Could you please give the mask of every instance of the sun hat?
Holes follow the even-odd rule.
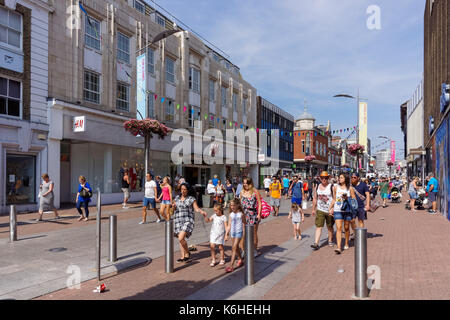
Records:
[[[329,177],[329,173],[328,175],[327,171],[322,171],[320,175],[320,177]]]

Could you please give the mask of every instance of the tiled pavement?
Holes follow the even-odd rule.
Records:
[[[196,232],[204,235],[198,239],[198,251],[194,256],[193,262],[187,265],[175,265],[175,273],[168,275],[164,273],[164,260],[161,253],[153,255],[151,262],[147,265],[106,277],[104,282],[109,290],[101,294],[91,292],[98,284],[96,280],[84,281],[79,290],[62,290],[40,297],[42,299],[233,299],[350,299],[354,291],[354,249],[351,243],[351,248],[339,256],[335,255],[333,249],[326,246],[314,253],[309,246],[313,240],[309,238],[299,242],[292,239],[291,225],[287,218],[289,204],[285,202],[280,216],[264,223],[260,228],[260,241],[263,255],[256,259],[255,272],[256,284],[251,287],[244,287],[244,267],[230,275],[226,275],[223,267],[209,267],[210,255],[206,241],[210,226],[196,223]],[[450,255],[450,223],[441,216],[433,216],[423,212],[414,213],[404,210],[403,204],[391,204],[387,209],[380,208],[374,213],[369,213],[368,230],[371,235],[368,240],[368,265],[378,266],[381,271],[381,289],[371,290],[370,299],[450,299]],[[313,236],[313,217],[307,217],[302,227],[306,235]],[[126,215],[140,214],[140,210],[135,213],[130,212]],[[337,269],[343,269],[344,273],[339,273]],[[132,247],[138,247],[138,240]],[[137,218],[130,219],[137,223]]]

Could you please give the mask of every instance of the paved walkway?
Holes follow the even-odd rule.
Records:
[[[175,273],[164,274],[163,241],[163,226],[155,223],[137,228],[138,216],[120,222],[119,227],[126,235],[119,241],[119,255],[141,254],[122,260],[147,257],[152,260],[133,269],[123,270],[117,274],[118,266],[103,270],[104,278],[108,291],[101,294],[91,292],[99,284],[95,279],[81,283],[81,288],[73,290],[65,289],[41,296],[39,299],[231,299],[249,299],[253,300],[268,299],[320,299],[351,299],[354,292],[354,251],[353,244],[341,255],[335,255],[334,249],[327,246],[324,231],[321,250],[314,251],[310,248],[314,230],[314,220],[308,208],[306,221],[302,226],[304,240],[298,242],[292,238],[292,226],[287,217],[289,201],[283,201],[280,216],[267,218],[260,227],[260,248],[263,254],[255,260],[255,285],[248,287],[244,286],[244,267],[231,274],[226,274],[223,266],[209,267],[210,257],[208,242],[210,225],[197,222],[194,237],[188,242],[197,244],[198,251],[193,255],[193,260],[190,264],[175,265]],[[403,204],[392,204],[386,209],[380,208],[374,213],[369,213],[368,265],[381,271],[380,288],[370,291],[370,299],[450,299],[450,228],[449,222],[442,216],[426,214],[423,210],[416,213],[405,211]],[[66,257],[59,270],[55,270],[61,277],[61,288],[66,286],[62,283],[69,276],[64,273],[70,258]],[[86,270],[94,265],[93,254],[86,254],[84,249],[81,257],[91,262],[82,267]],[[0,268],[0,279],[4,279],[5,269],[11,273],[17,267],[11,266]],[[46,255],[43,250],[39,251],[34,244],[27,254]],[[41,293],[50,292],[47,284],[41,280]],[[33,295],[21,295],[13,291],[15,298],[29,298]],[[56,259],[41,257],[44,263]],[[75,247],[70,254],[77,258]],[[25,241],[42,241],[43,237]],[[230,255],[230,247],[226,246],[226,254]],[[50,255],[61,255],[70,253],[59,252]],[[94,278],[88,274],[83,279]],[[75,240],[68,238],[66,244]],[[108,267],[107,260],[102,262]],[[17,272],[15,279],[22,273]]]

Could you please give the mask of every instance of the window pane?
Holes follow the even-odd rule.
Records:
[[[0,97],[0,114],[6,114],[6,98]]]
[[[15,81],[11,80],[9,80],[9,92],[8,96],[11,97],[20,99],[20,82]]]
[[[0,24],[5,25],[7,25],[8,16],[8,12],[7,10],[0,7]]]
[[[12,12],[10,12],[9,15],[9,27],[14,29],[18,31],[21,31],[21,16]]]
[[[8,32],[8,44],[12,45],[16,47],[20,48],[20,33],[9,29]]]
[[[6,159],[6,174],[7,178],[6,187],[6,200],[7,204],[20,204],[35,203],[36,199],[36,175],[35,171],[36,165],[35,157],[31,156],[15,155],[7,154]]]
[[[0,42],[8,43],[7,42],[7,29],[6,27],[0,26]]]
[[[20,115],[20,102],[21,101],[17,100],[8,99],[8,115],[13,116],[19,117]]]
[[[0,78],[0,95],[5,95],[6,97],[7,93],[7,79],[5,78]]]

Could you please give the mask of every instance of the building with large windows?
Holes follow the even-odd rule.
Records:
[[[96,191],[98,187],[104,194],[104,203],[122,202],[121,181],[124,170],[130,171],[132,196],[131,201],[141,198],[144,175],[144,139],[130,134],[123,129],[124,121],[142,116],[137,113],[137,90],[144,90],[146,97],[148,117],[155,118],[173,129],[185,128],[188,135],[199,139],[204,130],[210,128],[224,129],[256,127],[256,90],[242,78],[238,68],[216,50],[207,45],[194,34],[175,25],[171,20],[142,1],[85,0],[81,2],[89,18],[75,6],[73,12],[67,10],[67,1],[53,1],[54,11],[50,18],[49,81],[48,107],[51,123],[49,138],[49,171],[57,186],[55,195],[56,203],[74,201],[80,174],[86,177]],[[155,137],[150,142],[150,171],[161,176],[180,173],[192,184],[207,184],[207,179],[216,174],[223,178],[238,175],[257,175],[256,163],[252,166],[249,161],[240,164],[234,163],[208,165],[202,159],[204,149],[209,143],[201,142],[202,149],[192,148],[192,163],[174,164],[171,158],[171,152],[178,141],[172,141],[170,136],[162,140]],[[144,52],[146,56],[145,70],[146,88],[137,88],[136,58]],[[163,31],[172,29],[181,31],[157,43],[147,46],[155,36]],[[229,158],[235,155],[224,155]]]
[[[35,0],[26,0],[10,1],[0,0],[0,182],[0,213],[7,213],[10,205],[16,205],[18,211],[35,211],[38,207],[38,196],[40,181],[40,176],[48,171],[47,160],[48,151],[46,142],[49,129],[49,124],[47,116],[48,76],[48,22],[49,14],[52,10],[47,1]]]
[[[264,130],[267,134],[267,143],[258,143],[262,147],[261,154],[264,154],[266,164],[260,164],[259,169],[259,182],[261,186],[265,176],[277,174],[283,175],[292,173],[293,155],[293,137],[294,117],[290,114],[258,95],[257,100],[257,121],[259,130]],[[278,144],[276,147],[272,145],[272,135],[275,135],[275,139]]]

